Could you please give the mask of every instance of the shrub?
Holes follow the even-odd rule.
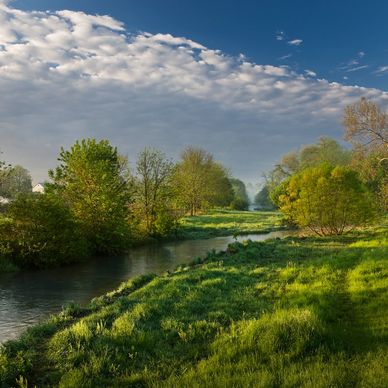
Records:
[[[293,222],[301,226],[307,227],[319,235],[326,235],[341,234],[345,231],[367,223],[372,220],[375,214],[371,194],[358,177],[356,172],[346,167],[338,166],[321,165],[321,166],[307,169],[289,179],[282,188],[279,198],[280,210]]]
[[[68,208],[54,195],[27,194],[19,196],[10,206],[8,214],[10,218],[7,222],[0,224],[0,251],[6,252],[5,256],[18,266],[27,267],[44,267],[56,264],[78,261],[86,257],[88,253],[87,244],[80,232],[77,224],[72,218]]]

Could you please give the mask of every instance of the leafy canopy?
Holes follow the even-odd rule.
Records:
[[[125,246],[128,239],[127,210],[127,205],[130,199],[129,176],[126,160],[119,155],[116,148],[111,145],[106,139],[98,142],[94,139],[84,139],[76,142],[69,151],[62,148],[58,159],[61,164],[54,170],[49,171],[49,175],[53,182],[48,188],[58,193],[69,207],[74,217],[81,226],[94,251],[99,253],[116,251],[120,251]]]

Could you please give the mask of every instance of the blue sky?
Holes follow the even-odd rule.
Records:
[[[388,2],[381,0],[371,0],[367,2],[358,0],[325,1],[293,0],[263,1],[199,0],[195,1],[169,0],[126,1],[70,0],[16,0],[14,4],[23,9],[57,10],[64,9],[81,10],[88,13],[108,14],[124,22],[128,31],[145,31],[153,33],[167,33],[188,38],[201,43],[207,47],[220,50],[231,55],[243,54],[252,61],[260,64],[287,65],[298,71],[312,70],[320,77],[350,85],[354,84],[388,90],[388,25],[387,21],[388,9]],[[298,39],[304,40],[299,46],[291,45],[287,42]],[[386,72],[378,71],[387,66]],[[285,38],[277,41],[276,36]]]
[[[360,2],[356,1],[237,1],[106,1],[90,0],[64,1],[0,0],[0,132],[2,157],[14,164],[21,164],[30,170],[35,181],[46,180],[48,168],[54,168],[60,146],[69,147],[78,139],[87,137],[108,138],[134,164],[137,153],[147,146],[157,147],[176,160],[185,146],[192,145],[207,149],[237,177],[253,183],[260,181],[262,177],[284,153],[315,141],[321,136],[330,136],[342,142],[343,129],[340,121],[344,107],[365,97],[377,102],[384,109],[388,108],[388,25],[386,21],[388,3],[381,1]]]

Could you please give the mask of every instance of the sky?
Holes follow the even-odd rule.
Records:
[[[52,0],[0,0],[0,147],[2,158],[14,164],[20,164],[30,170],[35,182],[46,180],[48,169],[56,166],[60,146],[67,148],[77,140],[86,137],[106,138],[134,163],[138,152],[146,146],[156,147],[176,159],[185,146],[192,145],[207,149],[237,177],[248,182],[259,182],[263,175],[283,154],[304,144],[314,143],[320,136],[330,136],[342,141],[341,117],[344,107],[364,96],[372,99],[384,108],[388,107],[388,25],[386,21],[388,2],[382,1],[292,1],[218,1],[150,0],[146,1]]]

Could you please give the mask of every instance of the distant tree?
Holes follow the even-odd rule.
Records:
[[[225,207],[229,206],[234,197],[234,193],[232,184],[231,184],[228,171],[223,167],[220,163],[214,162],[208,172],[208,179],[207,183],[208,189],[208,196],[207,201],[209,206],[216,206]]]
[[[349,164],[351,157],[351,153],[343,147],[335,140],[328,137],[322,137],[318,140],[317,144],[305,146],[301,148],[300,153],[299,159],[300,159],[298,171],[302,170],[306,168],[315,167],[325,163],[332,165],[344,166]]]
[[[18,194],[23,193],[27,193],[31,192],[32,188],[32,181],[31,176],[28,170],[23,167],[19,165],[15,165],[15,166],[8,168],[7,173],[3,180],[0,195],[10,198],[15,198]]]
[[[230,205],[232,209],[239,210],[248,210],[250,201],[247,192],[246,187],[243,181],[240,180],[235,178],[231,178],[230,181],[233,191],[233,199]]]
[[[269,173],[265,174],[266,186],[268,187],[270,199],[277,207],[277,195],[279,192],[279,186],[290,177],[308,168],[315,167],[325,163],[332,165],[339,165],[344,166],[349,165],[351,158],[351,152],[342,147],[337,141],[328,137],[321,137],[316,144],[302,146],[299,150],[291,152],[283,156],[278,164]]]
[[[275,206],[271,200],[270,196],[270,192],[268,186],[269,185],[264,185],[262,189],[256,194],[254,201],[256,206],[257,206],[264,210],[275,210]]]
[[[136,203],[141,217],[144,222],[146,232],[150,235],[161,234],[159,233],[168,234],[168,229],[167,224],[172,226],[173,222],[169,223],[167,209],[170,205],[172,194],[172,176],[174,165],[172,161],[166,158],[165,154],[160,151],[146,147],[138,156],[136,167],[137,178],[136,179]],[[163,219],[165,223],[164,227],[160,225]],[[161,219],[160,213],[163,213],[163,217]],[[159,219],[159,223],[155,222]]]
[[[2,160],[0,160],[0,196],[4,196],[4,186],[5,182],[10,170],[11,166],[4,161]],[[0,154],[1,156],[1,152],[0,150]]]
[[[176,168],[174,176],[174,184],[176,188],[177,197],[181,205],[192,215],[196,214],[201,209],[211,206],[224,206],[230,203],[233,193],[226,170],[219,164],[214,161],[211,154],[200,148],[188,147],[183,151],[181,159]]]
[[[388,149],[388,117],[387,113],[381,111],[380,107],[373,102],[362,97],[359,102],[345,107],[343,122],[345,129],[345,139],[367,147]]]
[[[363,98],[359,102],[345,107],[343,122],[345,129],[345,139],[351,141],[354,147],[353,152],[352,165],[360,174],[362,178],[374,193],[377,202],[380,208],[384,211],[388,211],[388,117],[387,113],[383,112],[378,105],[371,101]]]
[[[47,185],[48,191],[55,191],[69,207],[74,217],[80,225],[94,252],[100,253],[120,251],[125,248],[128,241],[128,204],[131,199],[129,174],[125,159],[119,155],[116,148],[112,147],[107,140],[84,139],[75,143],[68,151],[62,148],[58,159],[61,164],[54,170],[49,170],[49,176],[54,183]]]
[[[368,190],[358,177],[357,173],[347,167],[339,166],[334,167],[327,165],[307,169],[291,177],[284,185],[278,197],[281,211],[293,222],[303,227],[307,227],[319,235],[341,234],[347,230],[366,223],[372,219],[374,215],[372,199]]]

